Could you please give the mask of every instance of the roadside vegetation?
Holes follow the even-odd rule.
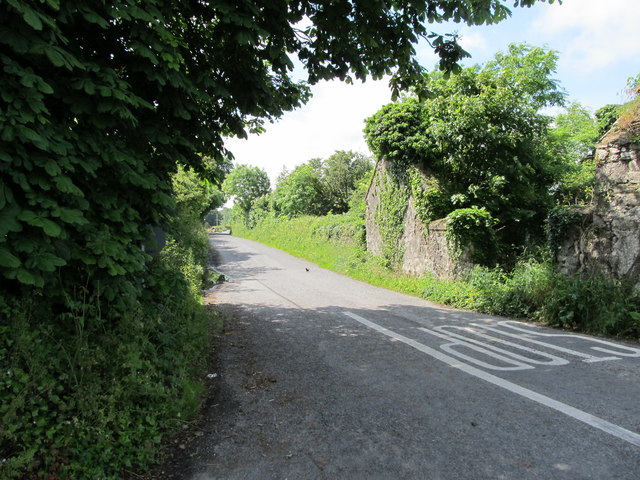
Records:
[[[352,248],[345,258],[377,266],[362,250],[363,198],[372,161],[347,151],[284,174],[272,193],[266,176],[251,168],[232,173],[225,138],[246,136],[309,100],[309,85],[336,78],[347,82],[390,76],[394,97],[421,85],[424,71],[414,56],[417,39],[426,37],[440,58],[439,71],[460,72],[459,61],[467,55],[454,36],[431,32],[430,25],[452,20],[470,25],[491,24],[505,19],[510,11],[500,2],[485,0],[376,2],[331,1],[268,2],[215,0],[211,2],[10,0],[0,3],[0,65],[0,88],[0,479],[114,479],[137,475],[158,459],[163,438],[188,423],[201,404],[203,364],[214,322],[202,305],[202,289],[209,285],[207,235],[202,222],[227,224],[232,215],[256,234],[273,222],[285,230],[287,220],[306,214],[327,217],[314,229],[317,238]],[[294,80],[292,58],[298,58],[307,74],[306,81]],[[238,198],[236,210],[211,211],[223,203],[227,194]],[[395,277],[387,264],[379,266],[381,276]],[[530,6],[542,0],[517,0],[516,7]],[[559,313],[570,308],[558,301]],[[618,115],[614,108],[603,119]]]
[[[263,190],[246,211],[235,208],[233,233],[281,249],[332,270],[369,283],[463,309],[542,322],[554,326],[598,334],[640,339],[640,294],[628,283],[595,271],[572,277],[558,272],[554,255],[577,214],[575,208],[589,204],[593,196],[595,171],[594,146],[618,118],[638,107],[637,97],[624,105],[607,105],[593,114],[576,102],[565,105],[566,94],[552,77],[557,59],[554,52],[526,45],[512,45],[507,53],[499,53],[493,62],[463,70],[460,74],[448,78],[436,72],[426,76],[423,88],[429,93],[419,99],[413,95],[385,106],[367,121],[365,134],[375,156],[390,161],[389,178],[374,216],[385,245],[380,258],[366,251],[365,232],[365,196],[372,179],[371,162],[368,168],[332,170],[335,157],[355,157],[354,152],[338,152],[328,160],[314,159],[279,177],[274,192]],[[423,223],[446,217],[450,249],[472,243],[476,266],[458,281],[446,281],[429,274],[416,278],[400,272],[402,223],[410,193],[416,201],[415,210]],[[323,190],[324,178],[343,175],[349,187],[340,193],[342,209],[330,211],[321,204],[331,196]],[[564,110],[553,118],[539,113],[542,107],[565,104]],[[638,79],[629,79],[630,96],[636,91]]]
[[[269,245],[310,261],[320,266],[368,283],[454,307],[484,313],[545,323],[552,326],[605,335],[640,339],[640,301],[630,285],[613,281],[605,275],[596,273],[583,277],[572,277],[557,273],[554,264],[542,254],[521,258],[510,271],[497,267],[476,266],[465,280],[451,281],[439,279],[432,275],[410,276],[388,267],[384,260],[367,252],[362,240],[364,233],[363,221],[348,214],[321,217],[303,216],[290,219],[272,218],[264,219],[251,230],[241,223],[234,224],[233,234]]]
[[[3,366],[0,382],[0,450],[2,454],[1,478],[21,478],[27,472],[48,478],[115,478],[137,470],[158,458],[158,448],[165,434],[186,425],[199,409],[206,355],[215,324],[214,318],[203,309],[201,290],[209,284],[208,236],[201,218],[221,197],[192,171],[181,169],[172,177],[174,214],[166,231],[166,247],[146,260],[142,274],[128,277],[101,277],[87,271],[72,285],[63,283],[61,278],[52,278],[40,294],[27,297],[3,297],[1,313],[6,322],[0,328],[0,362]],[[160,246],[148,242],[147,249],[158,250]]]

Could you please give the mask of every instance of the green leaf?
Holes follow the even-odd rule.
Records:
[[[56,223],[48,219],[42,219],[41,224],[42,222],[41,226],[47,235],[53,237],[57,237],[61,236],[62,232],[62,228]]]
[[[56,50],[52,48],[45,49],[45,53],[48,58],[52,64],[56,67],[61,67],[65,65],[66,63],[63,55],[62,55]]]
[[[19,267],[21,263],[18,257],[17,257],[12,254],[7,250],[3,248],[0,248],[0,266],[11,268],[15,268]]]
[[[29,285],[36,285],[38,281],[37,277],[35,275],[28,271],[24,269],[19,269],[17,272],[17,279],[22,283]]]
[[[34,258],[34,262],[37,268],[43,271],[50,272],[55,271],[56,268],[65,265],[66,261],[59,257],[50,253],[44,253],[37,254]]]
[[[83,215],[82,211],[76,209],[60,208],[56,215],[63,221],[67,223],[76,224],[85,224],[89,222]]]
[[[20,125],[17,128],[21,135],[27,140],[34,143],[43,143],[44,140],[36,131],[24,126]]]
[[[96,13],[92,11],[91,11],[84,13],[83,16],[88,22],[97,24],[99,26],[104,29],[109,27],[109,23],[106,20]]]
[[[54,91],[50,84],[49,84],[40,78],[38,78],[38,87],[39,91],[45,94],[52,94]]]
[[[54,176],[58,175],[61,171],[61,170],[57,163],[53,160],[48,160],[46,164],[45,165],[45,169],[48,174],[52,176]]]
[[[75,186],[69,177],[65,175],[59,175],[54,177],[54,181],[57,187],[61,192],[75,195],[80,196],[84,196],[82,192],[79,188]]]
[[[38,214],[34,212],[29,210],[25,210],[20,214],[18,218],[23,221],[30,225],[42,228],[47,235],[53,237],[59,237],[62,232],[62,228],[56,223],[49,219],[47,215],[43,214]]]
[[[7,233],[12,232],[18,232],[22,230],[22,225],[18,220],[18,216],[20,212],[19,208],[15,206],[13,206],[0,210],[0,238],[4,238]]]
[[[6,186],[4,182],[0,182],[0,209],[3,209],[7,203],[9,203],[13,202],[13,195],[10,189]]]
[[[28,7],[24,9],[23,17],[26,23],[27,23],[34,29],[39,31],[43,28],[42,22],[38,13],[32,9]]]

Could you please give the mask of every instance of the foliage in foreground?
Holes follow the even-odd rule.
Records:
[[[465,281],[445,281],[430,275],[411,277],[386,268],[382,260],[366,252],[364,246],[364,225],[359,217],[348,214],[323,217],[299,217],[291,220],[266,218],[251,230],[241,225],[234,225],[233,234],[270,245],[311,261],[323,267],[375,285],[421,297],[439,303],[483,313],[540,321],[555,326],[592,333],[640,338],[640,296],[628,285],[613,281],[599,273],[573,278],[556,273],[550,261],[531,258],[522,258],[511,272],[506,272],[499,268],[476,267]]]
[[[142,468],[157,457],[158,447],[164,434],[187,420],[198,409],[201,384],[196,380],[208,337],[207,320],[201,305],[189,293],[189,285],[165,262],[158,260],[149,266],[144,288],[140,285],[104,285],[104,290],[92,295],[82,286],[74,290],[67,299],[68,314],[57,315],[56,307],[36,297],[30,301],[20,301],[7,305],[1,312],[11,320],[0,327],[0,358],[3,368],[0,384],[0,450],[3,458],[0,473],[1,478],[119,478],[123,472]]]
[[[115,277],[97,282],[88,277],[79,278],[74,285],[55,285],[64,296],[59,301],[34,288],[31,297],[8,299],[0,309],[0,364],[4,366],[0,378],[0,478],[35,478],[114,479],[143,468],[158,457],[158,447],[164,435],[184,424],[199,409],[204,352],[209,343],[211,323],[201,304],[200,290],[207,279],[208,250],[207,237],[200,216],[220,195],[206,183],[200,182],[193,172],[181,170],[173,179],[176,217],[168,234],[167,245],[158,256],[146,263],[144,271],[136,276]]]

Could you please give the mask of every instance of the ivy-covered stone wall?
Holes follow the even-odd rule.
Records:
[[[470,260],[472,252],[469,247],[454,251],[446,235],[447,219],[429,220],[423,211],[425,207],[424,196],[428,195],[434,181],[425,171],[415,166],[404,172],[394,172],[392,163],[383,158],[377,162],[375,174],[367,194],[366,235],[367,250],[385,259],[388,263],[411,275],[421,275],[429,272],[441,278],[450,279],[458,278],[468,271],[473,265]]]
[[[618,279],[628,278],[640,289],[640,107],[635,110],[620,118],[613,127],[602,139],[596,149],[597,168],[593,205],[576,212],[575,223],[569,228],[564,243],[559,244],[556,258],[561,272],[572,274],[597,268]]]

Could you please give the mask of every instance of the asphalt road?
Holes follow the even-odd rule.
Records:
[[[220,346],[218,371],[211,375],[217,391],[206,413],[206,425],[183,455],[180,478],[199,480],[224,479],[546,479],[640,479],[640,345],[566,333],[502,318],[455,310],[355,281],[265,246],[230,236],[215,235],[210,238],[218,256],[217,268],[232,279],[211,294],[226,318],[226,333]]]

